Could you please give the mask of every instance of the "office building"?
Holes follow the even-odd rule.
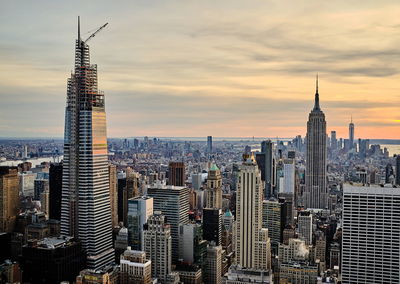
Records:
[[[275,161],[274,156],[274,145],[272,141],[268,140],[261,143],[261,153],[256,154],[256,160],[261,172],[261,178],[265,183],[265,187],[264,198],[268,200],[268,199],[272,197],[274,193],[273,189],[275,185],[275,170],[274,166]]]
[[[306,245],[305,241],[300,239],[298,239],[292,238],[288,240],[288,244],[279,244],[279,253],[278,253],[280,265],[282,263],[301,262],[305,262],[309,260],[310,256],[310,246]]]
[[[197,191],[199,191],[202,186],[202,174],[200,173],[196,173],[191,175],[192,181],[192,187]]]
[[[121,254],[127,249],[129,245],[128,242],[128,229],[124,227],[123,227],[119,229],[119,230],[116,234],[114,243],[115,253],[115,260],[118,265],[119,263]],[[114,230],[118,230],[118,228],[114,228]]]
[[[270,270],[254,269],[249,269],[243,268],[238,265],[232,265],[229,269],[228,273],[224,279],[226,284],[245,284],[249,283],[258,284],[269,284],[273,283],[273,276]]]
[[[46,216],[47,220],[49,217],[50,204],[49,195],[49,190],[48,188],[44,190],[46,191],[41,192],[40,196],[41,210]]]
[[[185,182],[186,178],[185,173],[185,164],[182,162],[171,162],[170,161],[169,166],[168,185],[179,186],[185,186]]]
[[[263,254],[267,246],[266,253],[270,254],[270,241],[268,237],[268,230],[262,228],[262,203],[263,199],[261,175],[257,165],[252,155],[244,155],[244,160],[240,168],[238,175],[238,179],[236,191],[236,217],[237,221],[236,230],[236,256],[237,264],[244,268],[269,270],[270,266],[270,258]]]
[[[143,250],[143,234],[144,226],[147,222],[148,218],[153,214],[153,197],[141,196],[143,197],[138,197],[132,198],[128,200],[128,219],[127,223],[128,229],[128,241],[130,247],[134,250]]]
[[[166,223],[166,219],[164,215],[162,215],[160,211],[154,211],[153,215],[149,217],[147,224],[147,228],[144,232],[144,250],[147,256],[151,261],[151,269],[152,277],[159,279],[163,283],[179,283],[179,275],[172,273],[172,249],[171,226]]]
[[[17,167],[13,167],[1,166],[0,169],[0,232],[8,232],[10,233],[14,231],[17,216],[19,212],[19,182],[18,171]]]
[[[110,198],[111,214],[112,226],[113,228],[118,226],[118,200],[117,179],[117,170],[115,165],[111,164],[108,165],[109,171],[109,188]]]
[[[312,214],[309,212],[299,212],[298,219],[297,217],[298,223],[298,234],[300,239],[304,240],[307,245],[311,245],[312,244],[313,228],[313,221]]]
[[[306,162],[304,199],[306,208],[313,208],[326,209],[328,194],[327,192],[326,177],[327,142],[326,125],[325,116],[320,107],[319,101],[318,84],[318,77],[317,82],[314,106],[313,110],[310,112],[307,124],[307,141]]]
[[[204,239],[210,242],[214,242],[217,245],[221,245],[222,229],[222,218],[223,216],[222,209],[212,208],[204,208],[203,211],[203,235]]]
[[[211,153],[213,152],[212,137],[213,136],[208,136],[207,139],[207,153]]]
[[[205,283],[212,284],[221,284],[222,282],[222,247],[220,246],[215,246],[215,244],[212,244],[208,246],[207,251],[207,256],[205,266],[204,277]]]
[[[49,202],[51,205],[49,209],[49,218],[61,221],[61,209],[62,187],[62,175],[63,167],[62,163],[50,164],[49,175]]]
[[[351,116],[351,121],[349,125],[349,139],[350,149],[353,149],[354,147],[354,124]]]
[[[338,143],[336,133],[336,131],[331,131],[331,150],[333,150],[333,151],[338,149]]]
[[[85,268],[85,262],[86,260],[84,251],[82,250],[81,243],[70,237],[61,237],[57,238],[46,238],[40,241],[34,240],[30,242],[22,248],[21,266],[23,270],[23,281],[29,283],[59,283],[62,281],[69,281],[72,283],[81,270]]]
[[[7,259],[4,263],[0,264],[0,283],[5,283],[16,284],[23,283],[22,280],[22,272],[20,266],[18,262],[13,262]]]
[[[263,200],[262,226],[264,228],[268,229],[269,236],[271,244],[274,248],[277,248],[282,238],[283,225],[282,218],[282,205],[279,201],[275,199],[269,200]]]
[[[146,255],[145,251],[139,251],[133,250],[129,247],[121,256],[120,263],[119,284],[128,284],[132,283],[143,284],[152,284],[151,269],[151,262]]]
[[[34,182],[34,199],[36,200],[40,200],[41,193],[45,191],[49,191],[49,180],[47,179],[35,179]]]
[[[118,268],[115,266],[108,266],[101,269],[94,270],[92,269],[88,269],[82,270],[76,278],[76,282],[73,283],[78,284],[119,284],[119,275]]]
[[[317,284],[318,272],[318,266],[313,264],[305,263],[297,263],[284,263],[280,265],[279,269],[279,273],[280,283],[298,283]]]
[[[205,191],[206,199],[206,201],[204,207],[207,208],[216,208],[221,209],[222,207],[222,179],[220,171],[218,167],[214,164],[210,167],[208,174]]]
[[[61,234],[65,236],[74,236],[80,240],[83,248],[87,254],[87,264],[89,268],[97,269],[114,261],[114,255],[112,240],[111,209],[110,204],[108,156],[106,128],[106,119],[104,93],[98,90],[97,81],[97,65],[90,65],[89,47],[86,41],[82,40],[80,36],[80,29],[78,23],[78,37],[75,50],[75,69],[67,83],[67,103],[65,113],[64,151],[61,214]]]
[[[179,253],[179,260],[188,265],[194,265],[203,266],[206,257],[207,251],[207,246],[208,242],[203,238],[203,228],[201,224],[195,223],[190,223],[188,224],[180,225],[179,236],[179,242],[180,246]]]
[[[280,188],[280,193],[289,193],[294,195],[295,191],[295,161],[292,159],[285,159],[283,162],[283,183],[281,187]]]
[[[343,224],[342,247],[342,284],[357,283],[400,283],[400,221],[400,189],[389,187],[373,187],[344,185],[343,196]]]
[[[149,197],[153,197],[153,211],[161,211],[162,213],[167,219],[171,227],[172,245],[172,258],[174,263],[178,261],[179,255],[179,225],[189,224],[189,189],[184,187],[174,186],[167,186],[164,184],[158,183],[148,189],[147,192]]]
[[[20,179],[19,183],[20,187],[20,192],[21,192],[23,196],[33,196],[34,194],[34,181],[36,178],[36,174],[30,171],[26,171],[28,172],[23,172],[19,174]]]
[[[124,225],[127,226],[128,218],[128,200],[135,197],[139,196],[139,192],[138,187],[139,177],[138,173],[134,172],[129,168],[127,168],[126,173],[123,177],[119,177],[117,182],[118,192],[117,202],[118,204],[118,222],[123,222]]]
[[[397,155],[396,158],[395,162],[396,160],[396,185],[400,185],[400,155]]]

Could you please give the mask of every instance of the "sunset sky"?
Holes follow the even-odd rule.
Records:
[[[347,137],[351,114],[356,125],[356,138],[400,138],[400,1],[305,0],[301,1],[232,0],[84,1],[0,1],[0,137],[62,137],[64,128],[64,111],[66,100],[66,82],[74,65],[74,46],[77,35],[77,15],[81,16],[82,38],[106,22],[108,26],[89,42],[92,62],[98,64],[99,88],[105,92],[108,129],[108,137],[156,136],[161,137],[181,136],[268,137],[292,137],[299,134],[305,136],[307,118],[313,104],[315,89],[315,74],[319,73],[319,84],[321,107],[325,113],[329,131],[336,130],[339,137]]]

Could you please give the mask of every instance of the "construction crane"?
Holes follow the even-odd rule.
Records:
[[[100,27],[85,40],[82,42],[85,43],[91,39],[91,38],[96,37],[94,36],[109,24],[107,23],[106,23]]]

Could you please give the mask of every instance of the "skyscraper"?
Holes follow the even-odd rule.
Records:
[[[98,90],[97,83],[97,65],[90,65],[89,47],[86,42],[95,35],[105,24],[86,40],[81,39],[80,35],[79,18],[78,21],[78,37],[75,50],[75,71],[68,80],[67,87],[67,102],[65,116],[64,151],[61,215],[61,234],[77,237],[81,242],[87,256],[87,264],[89,268],[97,269],[106,265],[114,260],[114,251],[112,247],[112,233],[109,182],[106,124],[104,93]]]
[[[349,125],[349,140],[350,148],[351,150],[354,146],[354,124],[351,116],[351,121]]]
[[[61,208],[62,186],[62,175],[63,163],[50,164],[49,175],[49,202],[51,205],[49,209],[49,219],[61,220]]]
[[[313,110],[309,113],[309,119],[307,123],[307,146],[306,161],[305,184],[304,200],[306,208],[317,208],[324,209],[327,204],[326,166],[327,150],[327,140],[325,116],[320,107],[319,102],[318,83],[318,79],[317,77],[316,86],[315,102]]]
[[[396,180],[395,178],[396,182],[396,185],[400,185],[400,155],[397,155],[395,160],[396,162],[396,178],[395,176]]]
[[[331,131],[331,148],[332,150],[336,150],[338,147],[338,143],[336,133],[336,131]]]
[[[0,232],[13,232],[15,226],[16,220],[17,215],[19,211],[19,182],[18,171],[17,167],[10,167],[2,166],[0,169]]]
[[[129,246],[131,246],[133,250],[143,250],[143,234],[144,226],[147,222],[148,218],[153,214],[153,198],[144,196],[132,198],[128,200],[128,213],[127,217],[128,237]]]
[[[244,268],[269,270],[270,266],[270,257],[266,256],[270,254],[270,240],[268,236],[268,229],[262,229],[262,204],[263,200],[261,175],[253,156],[245,157],[243,163],[240,167],[236,192],[236,216],[237,220],[236,233],[236,254],[237,264]]]
[[[172,251],[171,232],[170,225],[166,223],[165,216],[159,211],[154,211],[154,213],[148,220],[147,228],[144,232],[144,249],[148,258],[151,260],[151,271],[152,277],[157,278],[163,283],[168,283],[168,278],[174,274],[171,273],[172,269]],[[170,281],[174,283],[179,281]],[[179,280],[179,275],[176,280]]]
[[[156,184],[158,185],[150,188],[149,187],[147,192],[149,197],[153,197],[153,210],[162,212],[163,215],[167,218],[168,222],[171,226],[172,246],[172,258],[174,262],[177,262],[179,257],[179,226],[185,224],[189,224],[189,189],[184,187],[174,186],[167,186],[160,184]]]
[[[343,222],[342,257],[342,284],[359,283],[400,283],[400,222],[400,189],[389,187],[377,187],[355,186],[345,185],[343,192]]]
[[[222,270],[222,247],[220,246],[215,246],[215,244],[211,244],[207,249],[207,254],[204,275],[205,273],[205,283],[212,284],[221,284],[222,282],[222,276],[221,278]]]
[[[206,200],[205,208],[222,208],[222,179],[220,171],[214,163],[209,170],[208,175],[207,181],[207,185],[205,190]]]
[[[115,165],[111,164],[109,164],[109,185],[110,199],[111,213],[112,223],[112,227],[114,227],[118,226],[118,200],[117,179],[117,170]]]
[[[265,183],[265,187],[264,198],[268,200],[270,198],[274,195],[273,190],[274,185],[275,187],[274,161],[273,142],[269,140],[261,142],[261,153],[256,154],[256,160],[261,172],[261,178]]]
[[[208,136],[207,139],[207,153],[212,153],[213,149],[212,144],[212,136]]]
[[[308,212],[300,212],[298,216],[298,234],[300,239],[304,240],[307,245],[311,245],[312,243],[313,229],[312,231],[313,224],[313,220],[312,215]]]
[[[222,209],[214,208],[204,208],[203,211],[203,235],[204,239],[210,242],[212,242],[212,241],[217,245],[221,245],[222,229]]]
[[[169,185],[180,186],[184,186],[186,177],[185,176],[185,164],[182,162],[170,162],[169,165],[169,170],[168,183]]]

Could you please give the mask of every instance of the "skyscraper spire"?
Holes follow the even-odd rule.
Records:
[[[317,72],[316,79],[316,86],[315,101],[314,108],[313,110],[319,111],[320,109],[319,100],[318,85],[318,74]]]
[[[81,39],[80,34],[80,16],[78,16],[78,41],[80,42]]]

